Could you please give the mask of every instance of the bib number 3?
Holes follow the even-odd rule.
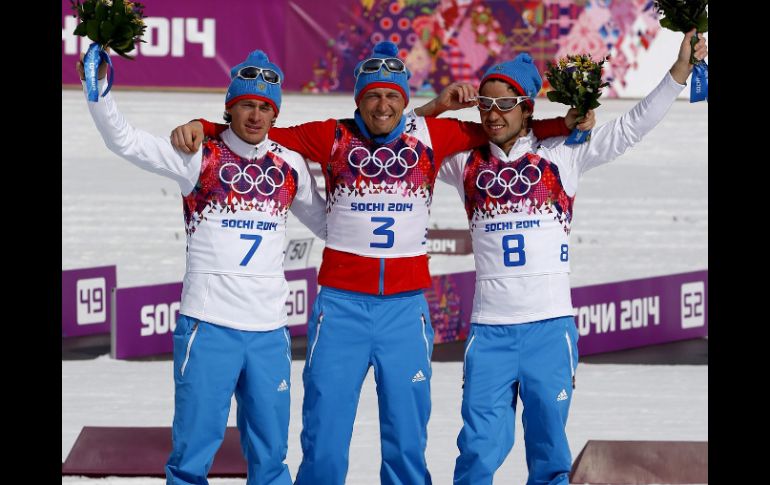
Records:
[[[394,231],[390,230],[389,228],[394,225],[395,221],[393,217],[371,217],[371,221],[374,223],[382,223],[372,231],[375,236],[385,236],[385,241],[370,242],[370,247],[375,248],[392,248],[394,244],[394,240],[395,236]]]

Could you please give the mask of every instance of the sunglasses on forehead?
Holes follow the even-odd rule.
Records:
[[[502,112],[510,111],[523,102],[531,98],[528,96],[506,97],[499,97],[495,98],[483,96],[478,96],[476,97],[478,104],[478,109],[482,111],[490,111],[495,106]]]
[[[276,71],[271,69],[252,66],[247,66],[240,69],[237,74],[238,77],[249,80],[257,79],[261,73],[264,81],[271,84],[280,84],[281,81],[280,76]]]
[[[371,58],[364,61],[356,74],[356,78],[362,73],[371,73],[378,72],[384,66],[388,71],[396,73],[402,73],[406,71],[406,67],[402,60],[395,58]]]

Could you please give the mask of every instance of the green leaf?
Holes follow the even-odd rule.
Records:
[[[113,0],[113,4],[111,10],[113,16],[114,16],[125,11],[124,1],[122,0]]]
[[[674,23],[670,18],[666,17],[667,18],[662,18],[660,21],[661,26],[667,29],[674,31],[680,31]]]
[[[666,19],[661,19],[661,26],[674,31],[686,32],[699,25],[701,21],[701,17],[706,15],[706,8],[708,4],[708,0],[654,0],[654,10]]]
[[[86,25],[87,34],[88,38],[94,42],[101,43],[101,39],[99,37],[99,27],[100,21],[93,19],[88,21]]]
[[[128,60],[132,60],[136,59],[134,57],[127,54],[128,51],[116,50],[115,51],[116,53],[122,57],[128,59]]]
[[[101,22],[99,30],[100,30],[100,34],[103,39],[110,39],[112,36],[114,28],[112,24],[109,20],[104,20],[106,21]]]
[[[81,36],[86,36],[87,34],[87,30],[86,23],[82,22],[77,25],[77,26],[73,32],[74,35]]]
[[[124,51],[129,51],[133,49],[134,43],[132,39],[128,40],[118,44],[114,45],[114,49]]]
[[[133,37],[133,33],[131,28],[129,24],[123,23],[118,24],[114,24],[113,34],[113,38],[122,43],[129,39]]]
[[[111,21],[116,32],[119,31],[125,27],[129,27],[129,23],[127,19],[123,17],[114,17]]]
[[[696,27],[698,33],[703,33],[708,31],[708,18],[705,14],[698,19],[698,21]]]
[[[95,9],[95,4],[92,2],[87,2],[83,4],[83,9],[84,13],[89,14],[93,14]]]
[[[105,4],[100,2],[96,4],[95,11],[95,18],[100,21],[103,21],[107,19],[108,10],[106,5]]]

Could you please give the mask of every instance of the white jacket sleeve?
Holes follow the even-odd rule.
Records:
[[[437,179],[454,187],[458,192],[462,201],[464,201],[464,183],[463,174],[465,167],[465,163],[470,155],[470,151],[458,152],[444,159],[437,175]]]
[[[291,205],[290,210],[296,217],[318,237],[325,241],[327,236],[326,219],[326,204],[323,198],[319,195],[315,178],[311,175],[306,161],[298,154],[296,154],[297,161],[291,165],[295,166],[299,177],[297,191]]]
[[[628,112],[616,119],[597,127],[592,131],[590,140],[584,144],[570,146],[562,145],[563,149],[572,151],[569,155],[579,174],[613,160],[637,143],[661,121],[681,91],[685,86],[676,82],[667,71],[661,82],[644,98]]]
[[[119,111],[111,93],[99,98],[98,102],[87,102],[90,114],[107,147],[114,153],[143,169],[168,177],[176,181],[179,185],[183,195],[189,194],[197,182],[200,172],[202,157],[201,148],[194,154],[185,154],[174,149],[168,138],[161,138],[131,126]],[[100,85],[100,92],[103,92],[103,86],[103,81]]]

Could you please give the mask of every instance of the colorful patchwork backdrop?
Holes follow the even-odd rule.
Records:
[[[609,54],[612,58],[605,70],[605,79],[612,83],[605,94],[610,97],[621,95],[641,96],[645,93],[624,93],[628,75],[640,68],[639,61],[661,30],[650,0],[544,0],[540,1],[442,0],[340,0],[335,2],[246,0],[229,0],[225,9],[215,2],[200,0],[167,0],[163,2],[146,1],[145,13],[150,17],[146,43],[138,45],[136,62],[116,58],[117,86],[185,87],[222,89],[227,85],[229,67],[238,63],[253,49],[261,48],[286,71],[286,90],[321,93],[341,91],[352,92],[354,83],[352,72],[357,62],[365,57],[375,43],[385,39],[395,42],[413,74],[410,83],[414,93],[432,95],[454,80],[474,82],[494,63],[511,58],[521,51],[530,51],[542,73],[547,61],[567,54],[588,53],[597,59]],[[62,84],[79,84],[73,67],[79,51],[88,47],[88,40],[78,43],[71,33],[75,25],[69,0],[62,0]],[[659,80],[661,71],[649,74]]]

